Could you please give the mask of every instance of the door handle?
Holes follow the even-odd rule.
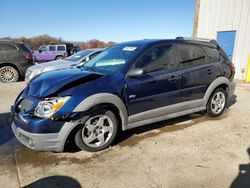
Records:
[[[168,79],[168,81],[175,81],[181,78],[176,74],[177,75],[171,75]]]
[[[211,69],[208,69],[207,72],[210,76],[213,72]]]

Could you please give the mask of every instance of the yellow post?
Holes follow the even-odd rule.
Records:
[[[250,82],[250,54],[248,60],[248,65],[246,74],[246,78],[245,82]]]

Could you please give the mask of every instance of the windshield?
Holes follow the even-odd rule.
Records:
[[[85,51],[81,51],[72,55],[67,58],[66,59],[66,60],[71,61],[77,61],[83,58],[92,52],[93,51],[87,50],[83,50]]]
[[[97,56],[95,57],[85,64],[83,68],[87,70],[89,69],[93,71],[99,72],[105,74],[109,74],[114,72],[122,68],[135,53],[136,50],[137,52],[138,47],[134,46],[126,46],[116,45],[104,51]]]

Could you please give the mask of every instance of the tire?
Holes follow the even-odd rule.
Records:
[[[64,59],[64,57],[62,56],[58,56],[57,55],[56,60]]]
[[[82,150],[88,151],[91,152],[96,152],[104,149],[111,145],[117,135],[118,131],[118,122],[116,117],[112,111],[101,109],[83,118],[83,122],[84,122],[81,126],[81,128],[76,132],[75,137],[75,144]]]
[[[208,102],[207,107],[206,115],[210,116],[211,117],[216,117],[221,115],[224,111],[226,107],[228,96],[227,92],[223,89],[221,88],[219,88],[215,90],[210,97]]]
[[[0,81],[6,83],[8,83],[17,82],[19,78],[19,73],[14,67],[10,66],[3,66],[5,67],[1,67],[0,70]]]

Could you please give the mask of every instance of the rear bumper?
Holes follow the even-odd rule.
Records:
[[[33,62],[34,61],[30,62],[25,62],[19,63],[18,68],[21,76],[24,77],[25,77],[25,74],[26,72],[29,67],[34,65]]]
[[[228,97],[230,97],[234,94],[236,86],[236,82],[235,81],[231,81],[233,82],[230,82],[229,88],[230,86],[229,95]]]

